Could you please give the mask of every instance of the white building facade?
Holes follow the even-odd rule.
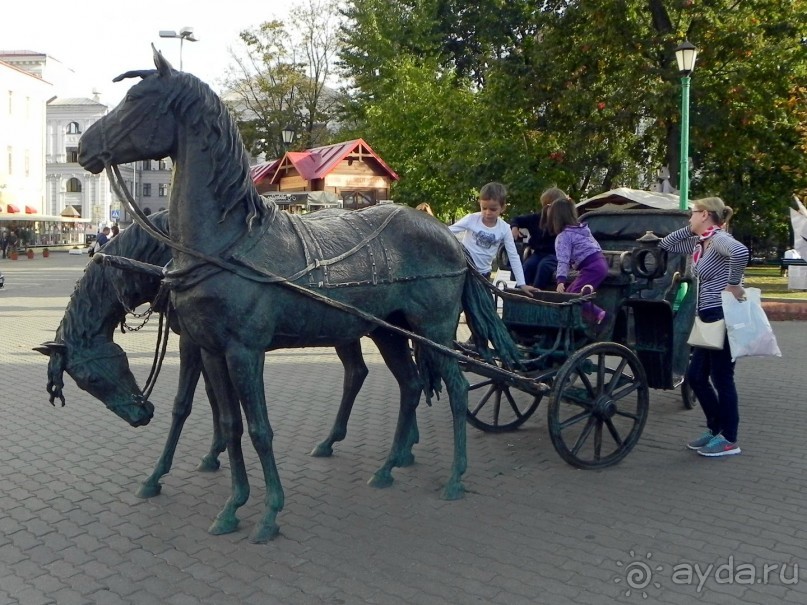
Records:
[[[45,204],[45,163],[44,132],[47,100],[53,94],[51,85],[29,72],[3,60],[0,55],[0,214],[9,214],[9,204],[13,212],[25,213],[25,207],[41,213]]]
[[[75,208],[82,217],[90,218],[94,227],[100,227],[110,220],[113,196],[105,173],[94,175],[84,170],[78,163],[78,146],[81,135],[96,121],[108,112],[108,108],[99,102],[85,98],[56,98],[48,103],[47,112],[46,147],[47,177],[46,194],[48,214],[59,215],[69,206]]]
[[[106,174],[92,175],[78,164],[78,146],[81,135],[96,121],[108,113],[109,108],[96,97],[61,97],[62,82],[66,87],[73,72],[47,54],[30,51],[0,51],[0,218],[16,219],[14,227],[24,220],[29,222],[38,216],[58,219],[77,213],[80,218],[73,223],[73,227],[91,233],[114,223],[125,225],[132,222],[122,203],[113,192]],[[141,207],[153,211],[167,208],[171,178],[171,160],[141,162],[119,166],[124,183]],[[9,203],[15,211],[14,216],[4,217]],[[42,230],[38,225],[33,231]]]

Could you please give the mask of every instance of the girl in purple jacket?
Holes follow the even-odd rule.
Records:
[[[553,231],[556,235],[555,246],[557,261],[556,279],[558,292],[580,293],[585,286],[589,286],[595,291],[608,275],[608,265],[601,248],[586,224],[579,221],[574,204],[567,197],[554,201],[549,210],[549,221]],[[606,317],[606,311],[591,302],[585,302],[582,307],[583,317],[588,321],[600,325]],[[568,273],[573,266],[579,273],[576,279],[567,286]]]

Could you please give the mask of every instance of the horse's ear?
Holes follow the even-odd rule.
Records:
[[[152,70],[136,70],[128,71],[114,78],[112,82],[116,83],[125,79],[132,78],[144,78],[157,73],[156,70],[150,69]]]
[[[167,76],[171,74],[174,70],[170,63],[167,61],[159,50],[158,51],[152,42],[152,46],[155,65],[160,76]]]

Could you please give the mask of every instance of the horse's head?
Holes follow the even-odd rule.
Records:
[[[156,70],[144,70],[127,72],[115,78],[115,82],[128,78],[139,77],[143,80],[132,87],[118,106],[108,114],[91,125],[82,136],[79,143],[79,162],[87,171],[98,174],[107,166],[149,159],[159,160],[173,155],[176,145],[177,132],[175,116],[169,109],[178,87],[177,80],[180,75],[152,45]]]
[[[52,405],[58,398],[64,406],[63,385],[63,374],[66,370],[79,387],[101,401],[112,411],[131,425],[136,427],[148,424],[153,416],[154,405],[144,399],[128,364],[128,360],[123,350],[114,342],[103,343],[90,348],[68,347],[65,343],[47,342],[34,349],[50,357],[48,368],[48,390]]]

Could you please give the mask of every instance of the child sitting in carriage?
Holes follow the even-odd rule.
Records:
[[[506,208],[506,188],[502,183],[492,182],[483,186],[479,195],[480,212],[467,215],[448,227],[455,234],[464,233],[462,243],[471,256],[477,269],[488,278],[492,272],[492,263],[500,246],[503,245],[507,253],[516,287],[530,294],[538,290],[526,283],[521,262],[518,255],[510,226],[500,217]]]
[[[553,202],[549,209],[548,217],[552,230],[556,235],[555,246],[557,261],[556,279],[558,292],[580,293],[586,285],[596,290],[608,275],[608,265],[601,248],[586,224],[579,221],[574,204],[567,198],[562,198]],[[591,302],[587,302],[582,305],[582,313],[585,320],[595,324],[601,324],[606,316],[606,311]],[[577,268],[579,275],[570,285],[566,284],[571,267]]]

